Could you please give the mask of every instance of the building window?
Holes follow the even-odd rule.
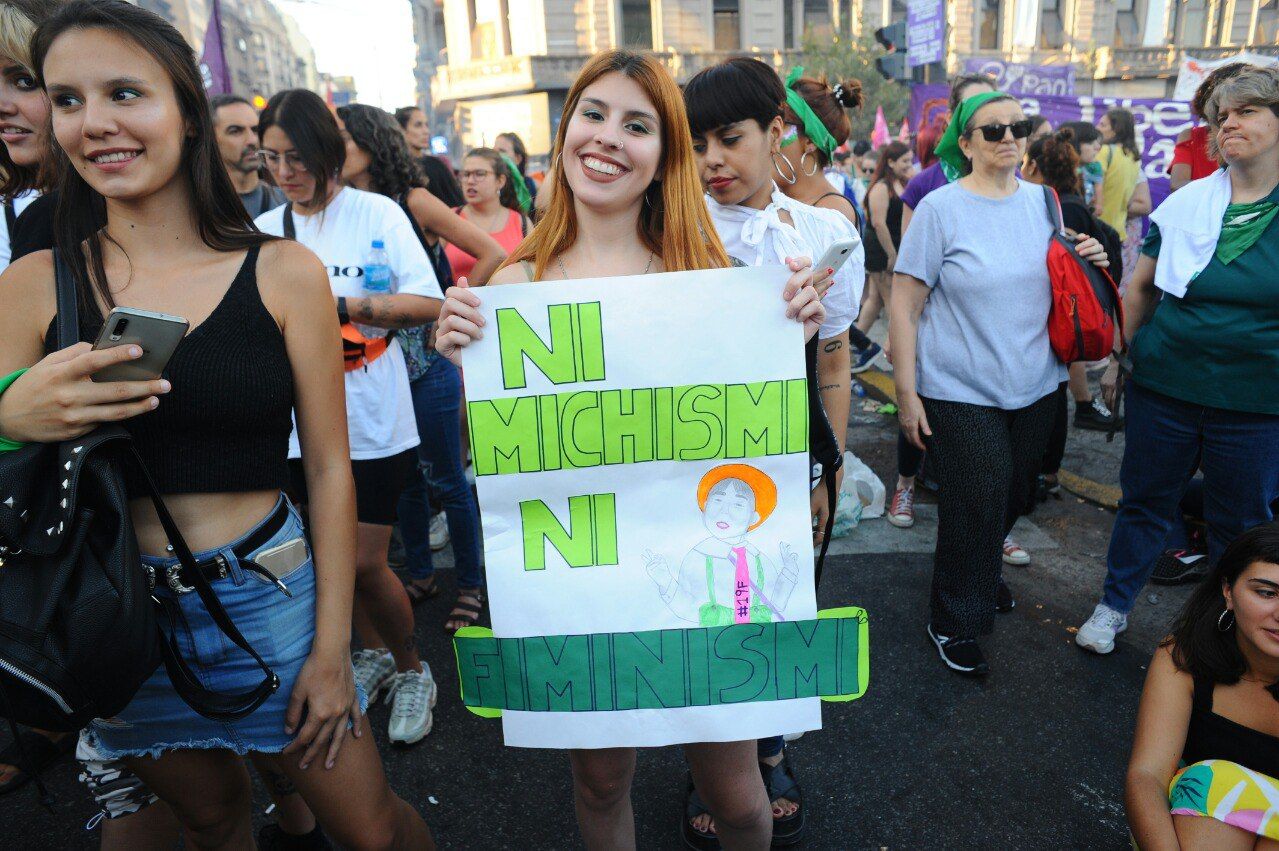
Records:
[[[830,36],[832,23],[831,10],[831,3],[827,0],[803,0],[803,24],[804,34],[812,35],[816,34],[820,37]]]
[[[1260,0],[1257,11],[1256,26],[1252,43],[1257,44],[1279,44],[1279,0]]]
[[[783,20],[783,48],[788,49],[792,49],[798,47],[796,38],[795,15],[795,0],[782,0]]]
[[[622,20],[622,40],[625,47],[633,49],[653,49],[651,0],[621,0]]]
[[[1038,46],[1042,49],[1062,49],[1065,44],[1065,33],[1062,19],[1061,6],[1061,0],[1040,0],[1041,9]],[[1116,0],[1121,7],[1126,2],[1131,4],[1132,0]]]
[[[1000,50],[1000,27],[1002,14],[1002,0],[979,0],[978,7],[977,21],[979,29],[978,48],[985,50]]]
[[[506,13],[506,3],[501,0],[471,0],[468,5],[471,21],[472,49],[472,60],[492,60],[508,55],[510,42],[509,37],[509,26]]]
[[[1207,0],[1182,0],[1182,2],[1174,4],[1177,17],[1174,33],[1178,35],[1177,42],[1183,46],[1204,46],[1207,42],[1208,12],[1207,7]]]
[[[741,49],[740,8],[740,0],[713,0],[714,49],[721,51],[736,51]]]
[[[1137,47],[1142,45],[1140,27],[1137,17],[1134,0],[1115,0],[1116,11],[1114,41],[1114,47]]]

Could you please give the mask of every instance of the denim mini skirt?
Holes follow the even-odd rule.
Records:
[[[238,629],[280,679],[280,686],[254,713],[234,722],[213,721],[198,714],[178,696],[162,664],[117,717],[93,720],[84,733],[92,746],[103,759],[139,756],[158,756],[171,749],[227,749],[241,755],[251,752],[280,753],[294,738],[285,731],[285,715],[294,685],[310,653],[315,631],[315,579],[312,554],[308,543],[305,562],[281,578],[291,597],[260,575],[242,570],[233,549],[274,516],[279,503],[255,529],[219,548],[194,553],[201,563],[220,554],[229,566],[229,574],[211,585]],[[176,600],[181,617],[172,626],[183,657],[208,688],[224,693],[251,690],[264,676],[254,659],[233,644],[215,624],[196,593],[176,594],[161,580],[153,593]],[[280,530],[250,556],[303,536],[305,527],[295,507],[289,505],[289,517]],[[142,561],[161,577],[179,559],[145,556]],[[364,693],[359,693],[362,707],[367,703]]]

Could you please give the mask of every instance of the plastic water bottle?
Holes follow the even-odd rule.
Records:
[[[392,274],[383,240],[373,240],[371,249],[364,264],[363,291],[366,296],[388,295],[391,291]],[[356,324],[360,331],[367,338],[387,336],[387,329]]]
[[[867,392],[861,383],[854,379],[852,382],[852,395],[858,398],[866,398]]]

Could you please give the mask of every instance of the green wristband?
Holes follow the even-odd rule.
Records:
[[[20,377],[28,371],[28,368],[23,368],[13,372],[6,376],[0,379],[0,394],[2,394]],[[22,448],[27,444],[7,439],[0,435],[0,452],[7,452]]]

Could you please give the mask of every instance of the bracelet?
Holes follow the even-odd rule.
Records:
[[[23,368],[13,372],[6,376],[0,379],[0,396],[19,378],[27,372],[29,368]],[[27,444],[21,442],[10,440],[0,435],[0,452],[12,451],[21,448]]]

